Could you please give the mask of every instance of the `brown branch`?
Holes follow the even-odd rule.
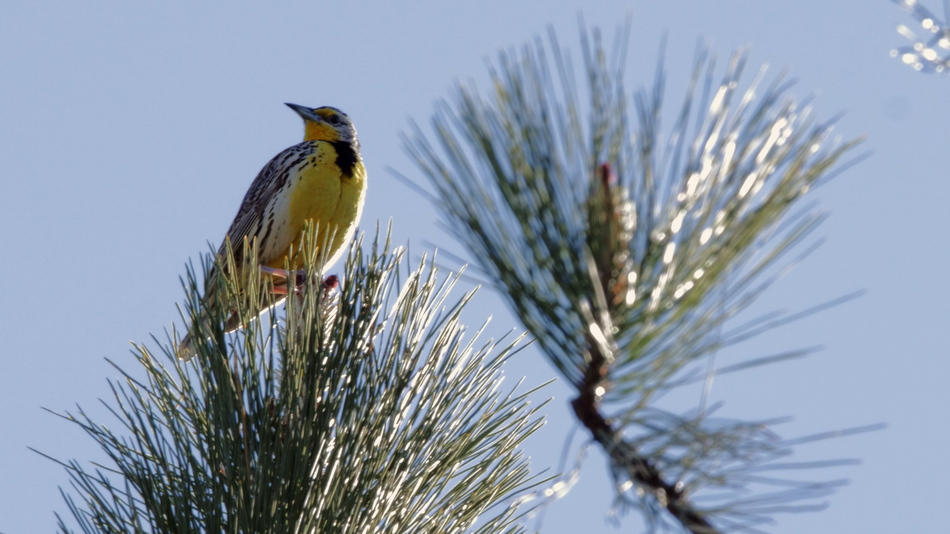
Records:
[[[591,433],[594,438],[606,451],[614,465],[623,468],[632,481],[651,490],[659,503],[687,529],[694,534],[719,534],[717,530],[710,524],[702,514],[693,509],[686,496],[685,491],[664,480],[659,469],[647,459],[640,456],[635,447],[624,441],[599,411],[600,389],[607,373],[607,361],[603,354],[592,344],[590,361],[579,389],[579,396],[572,401],[572,406],[578,419]]]

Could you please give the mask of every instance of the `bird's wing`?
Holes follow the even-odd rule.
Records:
[[[249,188],[233,221],[226,234],[232,245],[236,261],[241,262],[244,238],[251,238],[262,234],[264,230],[264,216],[267,209],[280,190],[287,185],[291,170],[304,161],[313,152],[313,142],[304,142],[286,149],[278,154],[262,169]],[[224,254],[226,245],[223,241],[218,254]]]
[[[251,238],[260,234],[263,228],[266,210],[281,188],[285,187],[290,177],[290,171],[308,157],[314,149],[313,142],[304,142],[288,148],[278,154],[264,166],[250,186],[227,233],[218,250],[219,257],[225,255],[227,241],[231,242],[235,263],[239,265],[243,264],[243,242],[245,237]],[[205,282],[206,293],[217,284],[218,270],[213,266]]]

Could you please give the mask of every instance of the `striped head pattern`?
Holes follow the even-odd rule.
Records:
[[[359,145],[355,128],[348,116],[339,110],[330,106],[314,108],[310,108],[295,104],[287,103],[286,105],[295,111],[303,118],[305,125],[304,141],[317,141],[344,142],[352,145],[358,149]]]

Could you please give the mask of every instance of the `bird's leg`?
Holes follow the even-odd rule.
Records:
[[[276,277],[285,279],[289,278],[289,271],[282,269],[271,268],[266,266],[261,265],[260,268],[261,272]],[[301,270],[296,272],[296,276],[300,276],[305,271]]]
[[[291,278],[291,273],[286,270],[267,267],[268,266],[260,266],[261,272],[275,277],[287,280]],[[297,270],[293,275],[295,286],[295,290],[299,290],[302,286],[305,280],[306,274],[306,270]],[[274,293],[284,295],[288,294],[287,286],[274,286]]]
[[[268,267],[262,265],[260,268],[261,272],[281,279],[289,280],[291,274],[287,270]],[[307,272],[302,269],[294,272],[295,291],[299,292],[306,280]],[[328,292],[338,286],[338,277],[335,275],[328,275],[323,282],[324,289]],[[286,286],[275,286],[274,293],[279,294],[288,294]]]

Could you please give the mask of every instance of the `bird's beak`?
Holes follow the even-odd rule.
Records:
[[[306,121],[312,121],[319,122],[322,120],[319,116],[312,112],[310,108],[303,106],[291,103],[284,103],[293,110],[299,115]]]

